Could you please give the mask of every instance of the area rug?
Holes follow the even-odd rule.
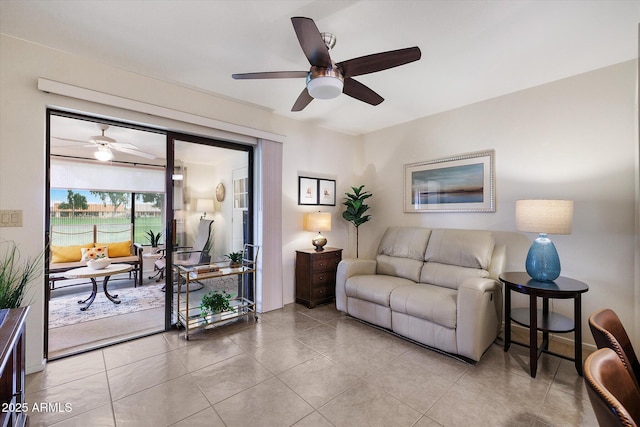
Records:
[[[49,328],[55,328],[134,312],[163,307],[165,300],[165,294],[162,290],[163,284],[146,285],[141,287],[120,289],[109,291],[118,295],[119,304],[115,304],[108,300],[104,293],[100,284],[95,300],[88,310],[84,311],[80,310],[85,304],[78,304],[77,300],[84,300],[90,295],[90,291],[82,294],[74,294],[50,299],[49,305]]]

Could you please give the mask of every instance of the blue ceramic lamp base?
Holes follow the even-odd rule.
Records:
[[[526,260],[526,271],[532,278],[539,281],[550,282],[559,277],[561,269],[559,257],[556,249],[552,241],[544,233],[540,233],[539,237],[535,239],[528,252]]]

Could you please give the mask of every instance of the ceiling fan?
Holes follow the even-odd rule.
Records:
[[[101,135],[92,136],[88,142],[79,140],[55,137],[53,138],[60,140],[85,144],[79,148],[95,148],[98,150],[93,153],[95,158],[101,161],[108,161],[113,159],[113,150],[149,159],[154,159],[157,157],[152,154],[140,151],[135,145],[129,143],[117,142],[115,139],[105,136],[105,131],[109,130],[109,126],[105,124],[98,124],[101,131]]]
[[[331,58],[329,52],[336,42],[336,37],[329,33],[320,33],[316,25],[312,19],[303,17],[292,17],[292,23],[301,47],[311,66],[310,71],[288,71],[244,73],[231,75],[236,79],[306,78],[306,86],[295,102],[291,111],[301,111],[314,99],[330,99],[336,97],[342,93],[369,104],[378,105],[385,99],[365,85],[356,81],[352,77],[380,71],[416,61],[421,58],[421,50],[417,47],[413,47],[368,55],[336,63]]]

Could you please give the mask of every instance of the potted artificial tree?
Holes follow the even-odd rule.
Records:
[[[358,259],[359,253],[359,226],[370,220],[371,216],[365,214],[370,207],[363,202],[373,195],[367,191],[363,191],[364,185],[357,187],[351,187],[354,193],[344,193],[347,197],[342,204],[347,207],[346,208],[342,215],[344,219],[352,223],[356,229],[356,256]]]

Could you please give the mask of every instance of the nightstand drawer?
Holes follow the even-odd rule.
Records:
[[[316,287],[312,289],[312,298],[315,300],[323,300],[329,298],[333,298],[335,295],[335,290],[333,286],[323,286],[321,287]]]
[[[316,258],[312,260],[313,266],[313,271],[335,270],[337,266],[341,259],[335,256],[320,258]]]
[[[311,283],[313,287],[320,285],[325,285],[329,283],[330,282],[334,282],[335,284],[335,271],[333,270],[331,271],[314,273],[312,276],[312,281]]]

